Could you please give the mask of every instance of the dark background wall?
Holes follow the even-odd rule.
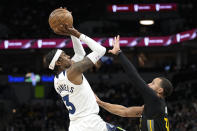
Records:
[[[111,37],[118,34],[122,37],[147,36],[165,36],[174,34],[188,30],[193,29],[197,27],[197,4],[196,0],[176,0],[172,1],[168,0],[102,0],[85,0],[81,1],[75,0],[19,0],[15,1],[3,0],[0,3],[0,40],[23,39],[54,38],[63,38],[53,33],[48,24],[48,17],[51,11],[62,6],[67,8],[72,12],[74,19],[74,24],[75,28],[91,37]],[[43,65],[43,56],[52,49],[33,49],[21,50],[17,50],[0,50],[0,131],[43,131],[47,130],[56,131],[67,131],[69,123],[68,114],[64,105],[59,97],[53,88],[53,82],[46,83],[40,82],[36,84],[44,87],[44,98],[35,98],[35,87],[28,83],[8,83],[8,75],[25,77],[26,74],[30,72],[41,75],[50,75],[48,71]],[[196,122],[197,102],[196,98],[197,76],[197,57],[196,40],[186,41],[174,46],[164,47],[142,47],[122,48],[126,55],[134,64],[144,79],[149,82],[156,76],[164,76],[170,79],[175,87],[173,95],[167,100],[168,104],[171,127],[172,131],[195,131],[197,127]],[[89,70],[86,75],[94,91],[102,100],[127,106],[142,105],[143,101],[141,97],[138,93],[127,80],[125,73],[116,57],[106,54],[110,59],[102,63],[100,67],[95,67]],[[121,13],[113,14],[107,11],[106,7],[110,4],[129,4],[172,3],[172,2],[178,5],[177,11],[157,12],[125,13]],[[140,121],[135,118],[122,118],[113,115],[101,109],[100,114],[104,120],[110,123],[119,125],[124,128],[130,131],[135,131]],[[149,26],[144,26],[139,24],[139,19],[149,18],[154,20],[156,24]],[[64,49],[68,54],[73,55],[73,49]],[[86,47],[86,53],[91,52]]]

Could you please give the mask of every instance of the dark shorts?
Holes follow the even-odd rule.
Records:
[[[108,131],[127,131],[121,128],[122,127],[117,126],[107,123],[106,124]]]

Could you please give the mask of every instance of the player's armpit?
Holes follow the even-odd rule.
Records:
[[[78,85],[82,83],[82,73],[86,71],[95,65],[93,63],[88,57],[85,57],[83,60],[72,64],[70,68],[67,70],[67,74],[68,80],[72,82],[73,84],[77,84]]]
[[[141,117],[142,113],[144,109],[144,106],[138,106],[134,107],[128,107],[126,113],[126,117]]]

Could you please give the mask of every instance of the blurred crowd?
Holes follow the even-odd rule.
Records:
[[[97,37],[100,36],[113,36],[119,34],[122,36],[152,35],[166,35],[183,31],[194,28],[196,27],[195,22],[196,12],[195,14],[196,5],[194,0],[185,0],[181,1],[177,0],[173,2],[178,3],[178,9],[177,14],[174,19],[173,17],[157,20],[156,21],[157,25],[149,27],[141,26],[138,23],[138,19],[144,19],[144,15],[137,15],[136,20],[125,19],[124,15],[110,16],[110,14],[107,10],[107,4],[124,4],[147,3],[145,4],[155,3],[155,1],[151,0],[148,1],[144,0],[141,1],[135,0],[131,2],[130,0],[115,0],[101,0],[92,2],[91,0],[83,0],[83,2],[74,1],[68,0],[69,1],[64,1],[32,0],[20,0],[20,2],[16,1],[12,1],[10,5],[10,1],[2,1],[0,5],[0,14],[1,18],[0,25],[0,39],[4,39],[39,38],[46,38],[57,37],[49,27],[48,21],[48,17],[51,11],[61,6],[66,7],[71,10],[74,17],[74,26],[78,29],[84,33],[87,33]],[[156,3],[163,3],[164,1],[161,0]],[[171,3],[171,0],[165,1],[167,3]],[[173,11],[168,13],[170,15]],[[91,32],[87,31],[91,29]]]
[[[67,131],[69,123],[68,113],[60,97],[55,92],[55,90],[52,90],[50,97],[45,100],[40,100],[44,102],[33,103],[31,102],[24,104],[11,103],[16,106],[11,109],[6,109],[6,111],[0,111],[5,113],[1,114],[0,131],[62,131]],[[180,82],[176,83],[174,91],[172,95],[167,99],[169,116],[170,123],[170,127],[172,131],[197,131],[197,98],[195,86],[197,85],[190,82]],[[94,91],[98,96],[98,97],[104,101],[112,103],[119,104],[126,106],[132,106],[143,105],[143,101],[142,98],[137,91],[133,88],[131,84],[126,82],[122,82],[117,84],[110,83],[106,85],[105,82],[94,83],[90,82]],[[103,119],[107,122],[112,124],[117,125],[129,131],[138,131],[139,119],[137,118],[122,118],[118,116],[113,115],[106,111],[101,109],[99,113]],[[109,77],[105,79],[110,79]]]
[[[48,16],[52,10],[61,6],[65,6],[72,11],[74,18],[74,25],[80,31],[94,37],[99,37],[114,36],[118,34],[122,36],[130,36],[145,35],[144,31],[149,35],[166,35],[189,29],[195,28],[197,19],[195,11],[196,4],[194,0],[176,0],[180,5],[178,11],[178,17],[176,21],[172,20],[158,20],[157,23],[162,22],[154,27],[137,27],[136,25],[137,21],[120,20],[120,15],[110,20],[110,16],[106,9],[107,4],[122,4],[123,0],[96,1],[86,0],[82,2],[75,2],[70,0],[66,1],[28,0],[30,1],[22,0],[19,1],[1,1],[0,8],[1,21],[0,22],[0,42],[4,39],[54,38],[59,36],[55,35],[48,25]],[[37,102],[32,102],[33,100],[26,103],[17,103],[11,96],[2,97],[3,90],[7,89],[8,94],[11,94],[8,87],[1,87],[0,94],[0,131],[68,131],[69,122],[68,113],[60,97],[52,90],[46,99],[42,99]],[[172,96],[167,99],[171,131],[197,131],[197,99],[196,86],[197,88],[196,65],[195,56],[191,54],[188,60],[194,62],[190,67],[185,67],[187,72],[180,73],[178,69],[173,70],[173,66],[168,66],[159,68],[159,71],[166,71],[165,73],[178,72],[171,80],[175,88]],[[100,76],[98,82],[90,82],[93,89],[100,99],[107,102],[119,104],[126,106],[132,106],[143,105],[143,101],[142,98],[137,91],[133,88],[131,84],[125,81],[113,81],[111,76],[106,74],[122,72],[120,64],[114,64],[112,69],[113,58],[111,57],[101,59],[106,64],[100,70],[98,74]],[[43,50],[35,52],[34,50],[23,50],[19,53],[12,50],[11,52],[2,51],[1,59],[3,63],[0,66],[0,72],[6,74],[21,74],[30,71],[37,73],[47,73],[42,67],[42,62]],[[117,125],[129,131],[138,131],[139,119],[137,118],[123,118],[113,115],[102,109],[100,109],[100,115],[105,121],[115,125]],[[102,65],[99,64],[89,71],[93,73]],[[145,0],[140,3],[154,3],[155,1],[151,0],[147,2]],[[129,0],[125,0],[125,5],[132,2]],[[87,27],[91,28],[91,32],[88,32]],[[171,32],[165,29],[175,29]],[[161,4],[167,0],[160,0]],[[8,106],[7,100],[11,101],[8,107]],[[134,0],[133,3],[139,2],[138,0]],[[154,71],[158,71],[155,67],[153,67]],[[33,53],[38,55],[32,56]],[[11,60],[13,64],[9,64]],[[150,67],[147,71],[151,71]],[[141,70],[146,72],[146,69]]]
[[[66,131],[68,127],[68,115],[65,111],[65,113],[62,113],[65,109],[58,107],[58,104],[55,104],[53,103],[49,106],[38,103],[36,104],[21,104],[17,105],[17,107],[11,110],[10,109],[1,121],[0,131]]]

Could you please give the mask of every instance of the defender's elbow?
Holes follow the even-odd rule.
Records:
[[[124,117],[128,117],[129,116],[126,110],[124,110],[120,112],[119,116]]]

